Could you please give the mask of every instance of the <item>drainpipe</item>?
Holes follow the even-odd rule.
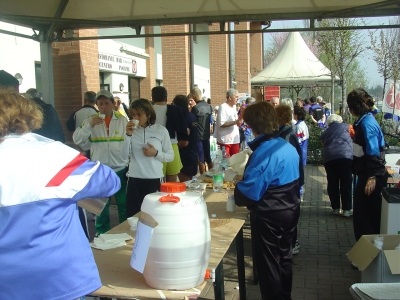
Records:
[[[194,53],[193,45],[194,47],[193,39],[193,35],[190,36],[189,51],[189,61],[190,67],[189,65],[190,71],[190,90],[194,88],[194,55],[193,51]],[[190,24],[189,27],[189,32],[193,32],[193,24]]]
[[[230,88],[234,88],[233,80],[234,82],[233,75],[233,59],[232,38],[232,34],[228,34],[228,38],[229,56],[229,80],[230,80],[229,84]],[[231,27],[232,23],[230,21],[228,24],[228,31],[231,31],[232,25]]]

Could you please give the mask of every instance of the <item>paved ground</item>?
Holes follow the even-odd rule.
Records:
[[[347,258],[346,254],[355,242],[353,232],[352,217],[333,216],[326,190],[326,174],[323,167],[307,165],[305,169],[306,187],[304,200],[301,204],[301,212],[299,224],[299,231],[300,253],[294,257],[293,268],[293,285],[292,296],[293,300],[302,299],[312,300],[337,299],[343,300],[353,299],[349,291],[351,285],[360,281],[360,272],[352,268]],[[233,244],[224,260],[225,299],[239,299],[239,292],[237,288],[236,254],[236,250]],[[247,299],[252,300],[261,299],[258,285],[253,284],[250,231],[249,225],[247,221],[244,228],[245,256]],[[212,284],[208,284],[200,299],[214,299]],[[113,218],[111,226],[116,226],[116,205],[110,205]],[[90,222],[92,229],[94,222]]]

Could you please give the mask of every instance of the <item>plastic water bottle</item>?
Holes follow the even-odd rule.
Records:
[[[194,177],[193,175],[192,180],[189,185],[189,187],[188,185],[189,189],[193,190],[197,190],[200,189],[200,183],[195,175]]]
[[[229,155],[226,150],[224,146],[222,148],[222,155],[220,165],[222,173],[223,172],[227,170],[228,170],[229,164],[229,160],[228,162],[229,156]]]
[[[223,190],[223,173],[221,172],[217,173],[214,173],[213,176],[213,191],[216,192],[222,192]]]
[[[218,173],[221,173],[221,162],[218,152],[217,153],[215,159],[213,161],[213,172],[214,174]]]

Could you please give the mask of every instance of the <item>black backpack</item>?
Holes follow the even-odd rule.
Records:
[[[322,119],[324,114],[324,112],[323,108],[319,107],[315,107],[317,108],[312,108],[312,115],[316,121],[318,121]]]

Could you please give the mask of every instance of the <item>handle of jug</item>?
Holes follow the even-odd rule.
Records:
[[[168,195],[160,197],[159,200],[160,202],[164,203],[169,202],[176,203],[180,202],[180,198],[172,194],[168,194]]]

